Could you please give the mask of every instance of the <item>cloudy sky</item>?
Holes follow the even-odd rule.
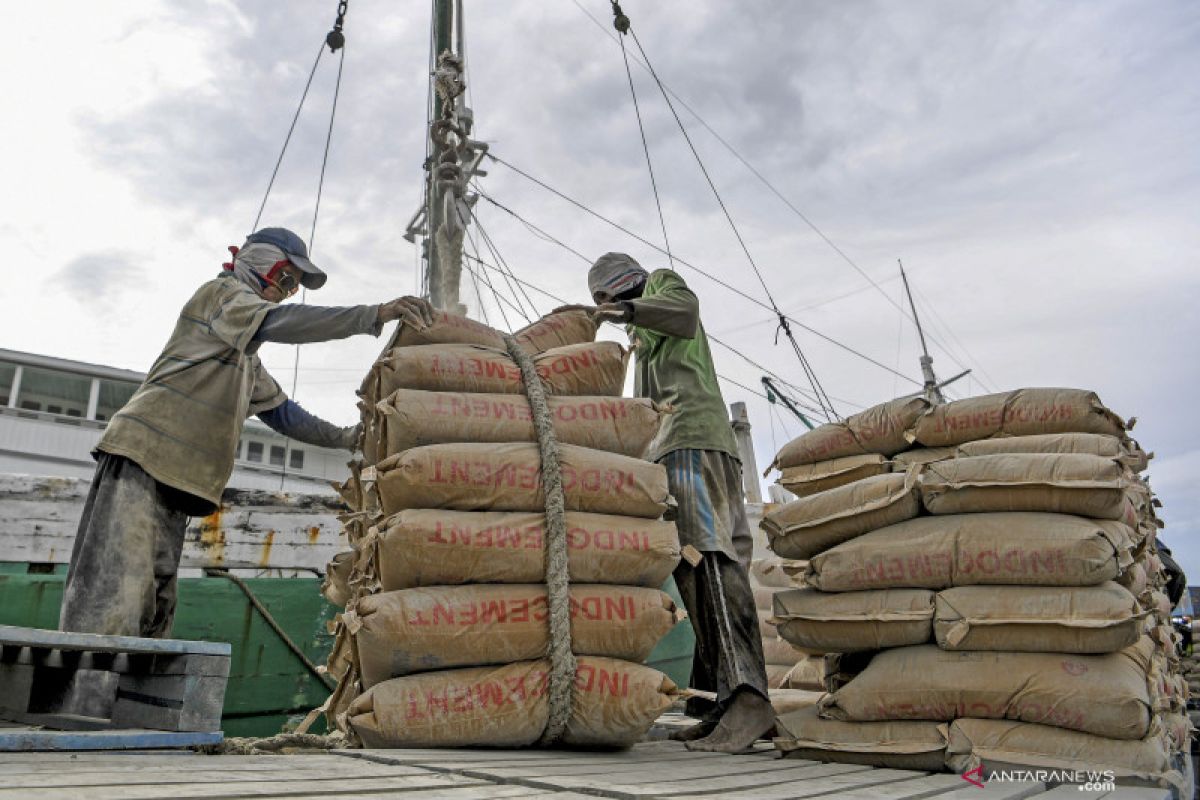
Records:
[[[956,396],[1037,385],[1092,387],[1117,413],[1140,418],[1134,434],[1157,455],[1149,473],[1165,504],[1166,540],[1192,574],[1200,577],[1200,433],[1196,424],[1200,227],[1200,6],[1194,2],[1003,2],[719,2],[626,0],[624,6],[659,76],[686,105],[679,112],[777,304],[818,334],[798,329],[798,341],[840,414],[916,389],[918,347],[914,326],[899,313],[898,258],[910,273],[939,374],[975,370],[952,390]],[[81,3],[51,0],[14,9],[0,62],[3,198],[0,233],[5,259],[0,346],[142,370],[152,363],[182,304],[250,230],[310,67],[336,10],[334,0]],[[605,0],[466,2],[470,87],[478,134],[501,157],[654,243],[661,235],[624,68]],[[416,251],[401,235],[422,194],[429,4],[352,0],[348,19],[345,70],[313,254],[332,279],[309,303],[372,303],[414,290],[418,283]],[[633,72],[673,250],[683,259],[763,303],[767,297],[649,76],[635,64]],[[718,368],[727,379],[726,400],[748,402],[760,461],[801,428],[757,396],[763,365],[804,389],[809,384],[767,309],[680,265],[700,296],[707,330],[743,355],[717,347]],[[666,258],[497,163],[481,184],[490,196],[585,256],[623,249],[653,268]],[[263,221],[309,235],[337,62],[325,54]],[[571,302],[585,300],[584,261],[482,200],[481,223],[516,276]],[[353,390],[377,351],[377,341],[363,339],[303,347],[295,397],[310,409],[347,425],[355,419]],[[269,344],[263,360],[290,388],[294,350]],[[493,324],[504,325],[492,292],[483,284],[484,310]],[[730,152],[751,163],[795,208],[790,208]],[[557,303],[530,289],[538,312]],[[477,315],[480,302],[469,282],[465,299]]]

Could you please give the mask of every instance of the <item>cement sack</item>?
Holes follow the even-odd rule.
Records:
[[[1147,467],[1149,456],[1130,440],[1111,435],[1092,433],[1060,433],[1022,436],[1005,436],[968,442],[951,449],[957,456],[964,457],[1017,453],[1048,453],[1093,455],[1116,460],[1133,471],[1138,473]]]
[[[793,645],[809,652],[842,653],[868,651],[924,643],[932,639],[932,624],[934,613],[934,592],[924,589],[898,589],[837,593],[824,593],[809,589],[795,589],[778,592],[774,599],[774,621],[781,637]]]
[[[892,458],[893,467],[894,471],[902,471],[912,466],[922,466],[926,464],[952,459],[957,456],[956,447],[940,447],[938,448],[916,448],[895,454]]]
[[[791,713],[778,715],[775,744],[785,757],[827,762],[856,764],[885,768],[941,772],[944,766],[943,761],[946,744],[944,725],[934,722],[917,721],[847,722],[819,718],[816,707],[808,707]]]
[[[915,468],[905,473],[880,475],[797,500],[777,508],[764,516],[759,526],[766,534],[769,548],[781,557],[791,559],[808,559],[830,548],[873,530],[895,524],[916,517],[920,511],[918,472]]]
[[[771,612],[773,608],[773,599],[774,593],[779,589],[772,587],[755,586],[753,583],[751,588],[754,597],[756,609],[764,611]]]
[[[839,422],[825,424],[803,434],[785,445],[775,457],[771,467],[780,469],[849,456],[868,454],[892,455],[906,449],[912,441],[905,434],[930,406],[921,396],[898,399],[866,409]]]
[[[1103,655],[1069,655],[1045,653],[947,652],[932,644],[881,651],[861,674],[821,702],[822,713],[831,718],[849,721],[912,719],[948,721],[961,717],[1020,720],[1126,740],[1142,739],[1150,727],[1150,700],[1140,659],[1124,652]]]
[[[1150,582],[1144,560],[1138,559],[1128,569],[1117,578],[1117,582],[1124,587],[1136,598],[1144,594],[1150,587]]]
[[[413,508],[437,508],[467,511],[544,511],[545,505],[539,448],[533,443],[486,444],[464,443],[420,447],[391,456],[378,465],[378,486],[385,514]],[[571,445],[558,446],[566,508],[570,510],[658,519],[667,510],[670,499],[665,468],[658,464]]]
[[[778,482],[785,489],[799,497],[806,497],[891,471],[891,463],[882,455],[860,455],[841,458],[809,464],[784,468]]]
[[[778,637],[764,637],[762,642],[765,664],[793,667],[798,660],[804,658],[805,654],[799,652],[783,639]]]
[[[467,747],[484,746],[512,748],[533,745],[541,736],[549,719],[548,692],[549,660],[539,660],[498,666],[434,672],[394,679],[378,684],[354,700],[345,716],[349,727],[369,748]],[[610,659],[584,656],[578,659],[571,713],[562,744],[580,746],[625,746],[639,742],[654,721],[671,706],[677,687],[664,675],[646,666]]]
[[[947,764],[953,771],[962,773],[984,765],[986,775],[1009,769],[1056,770],[1090,772],[1113,772],[1117,778],[1136,778],[1155,783],[1179,785],[1182,775],[1172,771],[1169,752],[1161,732],[1156,730],[1140,740],[1118,740],[1049,726],[1009,720],[977,719],[963,718],[953,722],[948,728]]]
[[[953,446],[1000,435],[1019,436],[1074,432],[1103,434],[1122,437],[1126,429],[1126,423],[1102,404],[1094,392],[1064,388],[1027,388],[1014,391],[969,398],[931,407],[913,426],[912,434],[917,442],[927,447]]]
[[[768,690],[768,698],[773,710],[777,716],[793,713],[802,709],[814,708],[825,692],[781,688]]]
[[[767,684],[770,689],[776,689],[786,687],[784,682],[792,667],[785,665],[775,665],[767,664],[766,668]]]
[[[400,347],[448,344],[474,344],[501,350],[506,348],[502,332],[464,316],[436,310],[431,325],[413,325],[402,320],[391,340],[389,347]],[[597,325],[585,311],[574,310],[550,314],[514,333],[513,338],[532,356],[550,349],[594,341]]]
[[[801,656],[787,672],[780,685],[785,688],[822,692],[826,690],[826,681],[828,674],[828,663],[825,655]]]
[[[1018,651],[1093,654],[1116,652],[1138,642],[1145,614],[1139,609],[1136,599],[1123,587],[1111,581],[1096,586],[1084,587],[969,586],[946,589],[937,594],[935,602],[934,633],[939,647],[950,650]]]
[[[536,583],[544,580],[544,512],[463,512],[423,509],[402,510],[381,525],[376,547],[380,582],[385,591],[427,586],[473,583]],[[570,512],[566,514],[569,577],[574,583],[606,583],[660,588],[680,561],[680,547],[674,523],[633,517]]]
[[[1112,459],[1083,454],[1026,454],[1022,453],[959,458],[927,466],[921,478],[922,502],[934,514],[1022,511],[1070,514],[1097,519],[1121,519],[1126,517],[1127,504],[1125,493],[1129,483],[1124,476],[1125,468]]]
[[[774,588],[792,588],[796,585],[788,574],[784,571],[782,562],[775,558],[761,558],[751,560],[749,572],[750,581],[752,586],[760,586]]]
[[[773,616],[772,612],[761,610],[756,610],[758,621],[758,629],[760,637],[765,640],[778,637],[778,632],[773,621]]]
[[[365,400],[372,405],[399,389],[505,394],[523,394],[520,370],[506,351],[478,346],[459,344],[396,348],[374,365],[361,391]],[[628,354],[625,348],[615,342],[595,342],[556,348],[534,357],[535,365],[548,394],[568,396],[620,396],[623,390]]]
[[[344,608],[350,597],[350,588],[349,581],[356,554],[352,551],[344,551],[335,555],[327,565],[326,572],[321,587],[321,593],[331,604]]]
[[[469,442],[484,443],[537,442],[529,401],[521,394],[484,394],[398,390],[378,405],[380,446],[378,452],[381,459],[411,448],[436,444]],[[641,458],[659,429],[663,412],[649,399],[609,397],[564,397],[551,395],[547,399],[558,442]]]
[[[804,578],[807,585],[827,592],[893,588],[925,588],[939,590],[953,586],[994,585],[1089,586],[1112,580],[1131,562],[1128,528],[1121,523],[1055,514],[1013,512],[920,517],[865,534],[813,557]]]
[[[549,633],[547,594],[544,584],[482,585],[459,587],[430,587],[387,592],[362,598],[346,621],[353,635],[365,687],[415,672],[538,659],[547,656]],[[656,589],[579,584],[570,587],[572,649],[576,654],[603,656],[641,663],[681,617],[669,595]]]

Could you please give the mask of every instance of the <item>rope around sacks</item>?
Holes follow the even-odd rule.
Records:
[[[534,366],[533,361],[512,336],[504,334],[507,351],[521,369],[524,392],[530,404],[540,454],[545,503],[546,530],[545,543],[545,568],[549,613],[549,654],[551,665],[548,692],[549,718],[539,744],[545,746],[555,745],[562,737],[570,717],[577,661],[571,647],[571,630],[567,531],[565,517],[565,498],[558,455],[558,445],[543,383]]]

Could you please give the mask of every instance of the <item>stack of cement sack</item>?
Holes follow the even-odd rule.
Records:
[[[539,743],[549,718],[550,631],[546,576],[546,503],[539,446],[520,371],[499,332],[463,317],[440,313],[429,326],[402,325],[363,383],[364,462],[341,492],[355,512],[345,520],[352,551],[331,562],[325,596],[346,605],[335,626],[337,641],[327,669],[340,683],[325,711],[334,723],[369,747],[524,746]],[[648,401],[621,398],[628,354],[618,343],[594,342],[595,326],[582,311],[553,314],[513,336],[533,360],[546,392],[555,431],[565,497],[572,651],[578,658],[563,745],[620,745],[635,742],[670,704],[676,688],[664,675],[639,663],[683,616],[661,588],[681,557],[675,524],[661,520],[669,500],[665,469],[641,459],[659,428],[661,411]]]
[[[1027,389],[931,406],[919,399],[897,400],[807,433],[787,445],[776,458],[784,485],[800,498],[767,514],[762,524],[772,549],[783,558],[808,560],[803,588],[776,593],[773,618],[782,637],[803,650],[858,658],[860,671],[811,709],[781,718],[780,748],[801,757],[915,769],[993,770],[1008,765],[1054,769],[1112,770],[1124,781],[1179,785],[1191,733],[1185,710],[1187,687],[1179,673],[1161,564],[1154,554],[1158,522],[1153,495],[1139,475],[1149,458],[1126,433],[1128,427],[1090,392],[1066,389]]]

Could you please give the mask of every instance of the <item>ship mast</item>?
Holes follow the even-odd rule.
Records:
[[[912,314],[912,318],[917,328],[922,348],[922,354],[919,361],[923,377],[923,392],[927,401],[933,405],[944,404],[946,400],[941,388],[968,375],[972,371],[968,369],[945,381],[939,382],[933,369],[933,360],[929,353],[924,334],[902,262],[898,259],[902,279]]]
[[[423,203],[407,226],[405,238],[410,241],[421,235],[423,266],[422,292],[435,308],[464,315],[466,310],[460,299],[464,239],[478,196],[467,191],[471,177],[485,174],[478,167],[487,149],[486,144],[472,140],[473,114],[466,102],[466,60],[462,0],[432,0],[433,69],[430,76],[432,103],[428,131],[425,187]]]

